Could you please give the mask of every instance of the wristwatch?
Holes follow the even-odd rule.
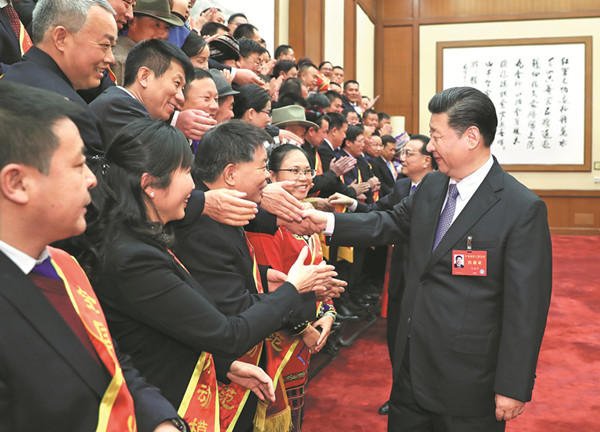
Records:
[[[179,430],[185,432],[189,432],[189,430],[188,426],[185,421],[180,418],[172,418],[168,420]]]

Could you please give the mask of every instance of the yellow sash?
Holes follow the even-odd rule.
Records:
[[[99,417],[96,432],[133,432],[137,431],[133,400],[125,382],[124,377],[112,341],[105,318],[95,294],[85,274],[75,259],[64,251],[55,248],[49,247],[51,262],[58,275],[62,280],[75,310],[82,322],[97,354],[111,375],[112,379],[101,401],[99,409]]]

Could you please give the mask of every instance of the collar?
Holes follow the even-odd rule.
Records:
[[[324,140],[324,141],[334,152],[335,150],[335,149],[331,143],[326,137]]]
[[[494,161],[492,156],[490,155],[489,159],[479,168],[471,174],[458,182],[450,178],[449,184],[455,183],[461,199],[467,201],[472,197],[483,181],[491,169]]]
[[[47,53],[36,46],[32,46],[23,57],[24,58],[42,67],[42,69],[47,69],[59,76],[63,80],[70,86],[76,96],[77,94],[74,89],[72,84],[69,79],[60,68],[53,58]],[[78,102],[87,105],[83,99],[79,98]],[[69,97],[71,100],[72,98],[70,95]]]
[[[9,5],[10,3],[11,5],[11,1],[9,0],[0,0],[0,8],[3,8]]]
[[[46,259],[50,256],[47,246],[41,254],[38,259],[33,258],[27,254],[0,240],[0,251],[2,252],[12,261],[19,267],[24,274],[29,274],[33,269],[37,265],[42,263]]]
[[[349,153],[343,148],[340,148],[341,151],[345,153],[345,154],[353,159],[357,160],[357,158],[353,156]]]
[[[138,100],[131,92],[124,87],[120,86],[115,86],[119,89],[120,89],[129,95],[136,100]]]

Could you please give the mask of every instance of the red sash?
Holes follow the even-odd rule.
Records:
[[[259,432],[266,431],[289,431],[291,424],[291,414],[281,372],[291,356],[298,341],[282,332],[277,332],[272,334],[238,360],[259,366],[258,365],[264,348],[266,355],[266,372],[273,381],[275,388],[276,402],[272,403],[259,401],[254,420],[255,431]],[[238,418],[241,413],[249,395],[250,390],[234,383],[226,384],[219,383],[221,431],[232,431]],[[246,236],[246,241],[253,260],[253,275],[258,293],[264,292],[253,247]]]
[[[178,410],[178,414],[188,423],[192,431],[219,432],[220,428],[219,419],[219,406],[218,402],[219,396],[213,358],[211,354],[206,352],[202,352],[187,387]],[[172,257],[187,271],[187,270],[175,255],[169,250]]]
[[[104,315],[100,307],[96,296],[85,274],[75,259],[64,251],[55,248],[49,247],[51,262],[58,275],[62,280],[75,310],[81,320],[92,343],[99,357],[111,375],[112,379],[100,403],[98,423],[96,432],[133,432],[137,431],[133,400],[125,382],[121,368],[117,358]]]

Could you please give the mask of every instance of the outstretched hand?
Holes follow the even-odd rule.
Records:
[[[284,221],[291,222],[302,222],[302,212],[304,208],[303,204],[286,191],[284,187],[294,186],[295,181],[285,181],[283,182],[271,183],[264,188],[262,198],[260,204],[262,208],[280,218]]]
[[[205,191],[205,204],[203,212],[205,214],[215,221],[229,225],[238,226],[246,225],[250,220],[254,219],[257,212],[258,212],[256,203],[243,199],[247,194],[235,190],[221,189]]]
[[[274,403],[275,399],[275,395],[273,383],[270,377],[266,374],[264,370],[257,366],[236,360],[232,363],[227,376],[231,381],[248,389],[255,393],[260,400],[263,401],[267,399]]]

